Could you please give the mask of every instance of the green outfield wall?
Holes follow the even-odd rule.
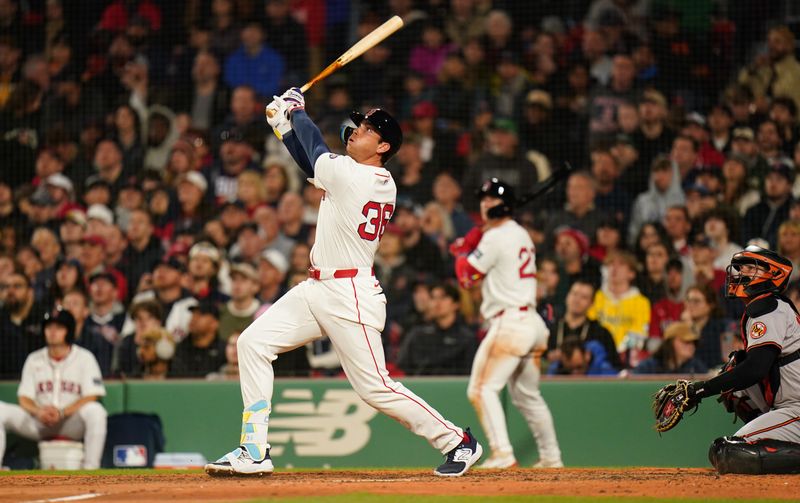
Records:
[[[734,433],[739,427],[714,399],[705,401],[696,415],[687,418],[674,430],[661,436],[654,430],[650,405],[652,393],[668,381],[604,380],[570,380],[544,380],[542,392],[552,411],[565,463],[570,466],[664,466],[697,467],[708,466],[707,449],[714,438]],[[440,455],[429,447],[425,440],[412,435],[402,426],[363,403],[344,379],[286,379],[276,381],[270,428],[273,458],[277,466],[311,467],[432,466],[440,461]],[[164,425],[167,452],[200,452],[210,459],[214,459],[238,444],[242,404],[238,382],[172,381],[109,382],[104,403],[111,414],[126,411],[159,414]],[[404,378],[403,383],[458,425],[471,426],[480,440],[484,436],[473,410],[466,398],[467,381],[463,378]],[[535,444],[525,422],[504,393],[503,399],[508,414],[511,439],[520,462],[527,466],[537,459]],[[16,401],[16,383],[0,382],[0,401]]]

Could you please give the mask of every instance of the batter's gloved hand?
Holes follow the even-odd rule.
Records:
[[[478,245],[483,235],[483,231],[481,227],[474,227],[462,238],[458,238],[450,245],[449,250],[453,256],[457,256],[471,253]]]
[[[267,105],[265,111],[271,109],[276,112],[271,116],[267,113],[266,115],[268,124],[282,137],[292,129],[287,113],[287,104],[281,97],[273,96],[273,101]]]
[[[692,408],[696,410],[699,405],[701,399],[696,393],[696,388],[694,383],[686,380],[678,380],[673,384],[669,384],[660,389],[653,397],[652,408],[655,416],[656,422],[655,428],[659,433],[668,431],[675,427],[681,420],[685,412]]]
[[[295,110],[303,110],[305,107],[305,102],[304,97],[300,89],[296,87],[292,87],[282,94],[281,97],[285,102],[287,106],[286,111],[286,115],[289,119]]]

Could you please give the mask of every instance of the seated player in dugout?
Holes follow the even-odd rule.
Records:
[[[728,298],[741,298],[746,304],[740,332],[745,349],[733,352],[728,363],[717,376],[706,381],[679,381],[664,388],[656,396],[656,409],[659,431],[666,431],[675,425],[684,411],[696,406],[704,398],[721,394],[720,401],[746,423],[734,435],[716,438],[709,449],[709,460],[719,473],[756,474],[800,473],[800,315],[791,301],[784,295],[793,269],[791,261],[772,251],[755,246],[750,246],[735,255],[727,268],[726,291]],[[669,401],[659,401],[659,396],[666,396]],[[678,388],[678,394],[669,391]]]
[[[244,409],[239,447],[204,468],[213,476],[269,474],[274,470],[267,435],[274,381],[273,361],[285,352],[328,336],[354,389],[365,402],[398,421],[444,455],[446,460],[432,472],[438,476],[454,477],[463,475],[481,457],[482,448],[468,428],[458,427],[400,383],[392,380],[386,368],[381,337],[386,318],[386,296],[374,276],[374,259],[380,238],[394,211],[397,189],[391,174],[382,166],[402,145],[402,132],[398,123],[385,110],[373,109],[366,114],[354,113],[350,116],[357,127],[341,131],[348,155],[333,154],[325,144],[320,131],[304,110],[304,97],[298,88],[291,88],[266,108],[278,112],[267,119],[313,186],[326,191],[320,204],[315,242],[310,254],[309,278],[292,288],[243,331],[237,342],[240,380]]]

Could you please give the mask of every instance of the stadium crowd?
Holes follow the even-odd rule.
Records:
[[[388,299],[384,346],[391,372],[400,375],[468,374],[481,332],[475,292],[458,289],[447,246],[478,224],[476,190],[487,177],[498,177],[524,193],[567,162],[575,168],[563,185],[516,213],[537,244],[539,310],[552,330],[546,357],[551,374],[702,373],[719,366],[740,341],[735,327],[742,307],[723,298],[725,270],[731,255],[750,242],[779,251],[800,267],[800,182],[795,175],[800,159],[800,72],[792,29],[774,22],[780,2],[691,0],[623,0],[515,2],[481,0],[379,1],[302,0],[85,0],[78,10],[62,0],[0,0],[0,379],[18,379],[27,354],[42,346],[42,316],[58,303],[76,319],[77,343],[95,354],[104,377],[237,377],[236,338],[245,326],[306,275],[322,191],[307,183],[262,116],[265,104],[289,86],[299,85],[393,13],[404,17],[405,28],[308,92],[309,110],[333,150],[342,150],[339,129],[353,109],[387,108],[405,125],[405,142],[390,166],[398,187],[398,206],[380,244],[375,271]],[[338,375],[338,360],[325,339],[281,356],[275,364],[276,375]],[[796,281],[789,296],[800,301]]]

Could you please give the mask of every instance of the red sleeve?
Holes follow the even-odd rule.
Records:
[[[457,258],[455,264],[455,271],[459,284],[464,288],[470,288],[475,282],[485,276],[469,263],[466,256],[462,255]]]

